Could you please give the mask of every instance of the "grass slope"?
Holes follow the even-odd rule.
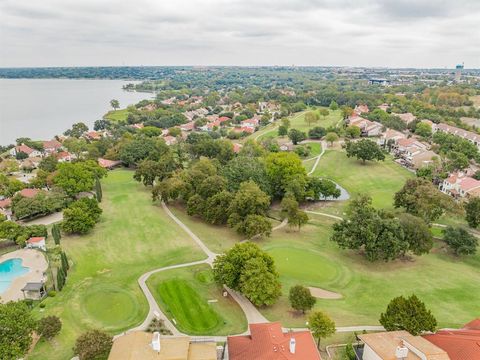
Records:
[[[72,348],[75,340],[83,331],[93,328],[99,328],[115,334],[141,323],[148,313],[148,304],[137,283],[139,276],[149,270],[169,265],[203,259],[204,255],[195,244],[160,208],[152,205],[150,192],[132,179],[133,172],[125,170],[117,170],[109,173],[108,177],[102,181],[104,195],[102,204],[103,214],[100,222],[90,234],[81,237],[73,236],[62,238],[61,243],[73,264],[65,287],[56,297],[45,299],[46,307],[44,313],[37,312],[38,317],[54,314],[61,318],[63,325],[62,330],[58,337],[51,343],[41,341],[36,347],[30,359],[65,359],[73,357]]]
[[[385,208],[392,208],[393,196],[400,189],[408,178],[415,177],[412,173],[395,163],[389,155],[384,161],[378,162],[367,162],[364,166],[360,160],[353,158],[347,158],[345,151],[327,150],[323,156],[314,174],[316,176],[328,178],[336,182],[343,187],[352,195],[356,193],[369,193],[372,197],[374,206]]]
[[[236,334],[245,331],[247,326],[246,319],[241,309],[235,301],[229,297],[225,299],[222,295],[222,290],[213,281],[212,271],[208,265],[203,265],[172,270],[153,274],[148,281],[148,285],[161,308],[172,319],[173,317],[180,331],[193,335],[221,335]],[[216,300],[216,302],[208,302],[208,300]]]
[[[297,129],[303,131],[307,133],[311,128],[319,126],[322,127],[327,128],[331,126],[335,126],[340,123],[342,119],[342,115],[341,110],[337,110],[333,111],[327,108],[329,115],[324,118],[320,115],[320,120],[316,123],[315,123],[310,126],[305,122],[305,114],[310,111],[319,113],[320,107],[315,110],[308,110],[297,115],[292,116],[290,119],[291,124],[291,128]]]
[[[272,237],[261,244],[274,258],[281,277],[283,296],[276,305],[261,310],[269,320],[281,320],[284,326],[304,326],[307,318],[291,311],[288,301],[288,292],[290,287],[296,284],[318,287],[341,293],[345,298],[338,300],[318,300],[315,308],[327,312],[339,326],[358,325],[374,325],[378,323],[379,316],[393,297],[401,295],[417,294],[432,311],[441,326],[459,326],[478,316],[478,285],[480,281],[480,254],[470,257],[456,258],[445,251],[443,243],[438,242],[430,254],[407,261],[381,262],[369,263],[356,252],[339,249],[330,239],[332,221],[320,216],[312,218],[308,225],[299,232],[287,232],[285,228],[272,233]]]
[[[128,111],[127,109],[120,109],[118,110],[112,110],[110,111],[106,114],[104,116],[105,119],[115,122],[122,121],[127,121]]]

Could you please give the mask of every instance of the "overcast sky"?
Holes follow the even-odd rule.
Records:
[[[0,67],[15,66],[175,65],[331,65],[354,66],[427,67],[453,67],[458,63],[465,62],[465,68],[480,68],[480,0],[206,0],[0,0]]]

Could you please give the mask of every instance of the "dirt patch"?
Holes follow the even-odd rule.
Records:
[[[344,297],[341,294],[334,292],[315,287],[309,287],[309,289],[312,295],[313,296],[317,298],[324,299],[340,299]]]

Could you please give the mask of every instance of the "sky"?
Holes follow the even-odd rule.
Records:
[[[0,67],[163,65],[257,65],[422,67],[453,68],[456,64],[464,62],[466,68],[480,68],[480,0],[213,0],[0,0]]]

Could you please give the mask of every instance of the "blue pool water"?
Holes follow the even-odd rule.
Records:
[[[22,266],[22,259],[18,258],[14,258],[0,263],[0,294],[7,290],[11,283],[15,278],[25,274],[29,271],[29,268]]]

